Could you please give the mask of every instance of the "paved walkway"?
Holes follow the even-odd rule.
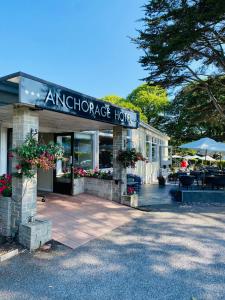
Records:
[[[179,208],[173,211],[142,213],[141,217],[135,218],[130,222],[103,236],[99,239],[93,240],[74,250],[61,246],[57,249],[49,253],[40,252],[33,254],[25,253],[5,262],[0,265],[0,300],[7,300],[82,300],[147,300],[173,300],[177,299],[190,300],[192,296],[199,300],[225,300],[225,207],[216,207],[212,206],[202,207],[195,206]]]
[[[158,183],[156,184],[143,184],[141,187],[139,194],[139,205],[142,206],[147,206],[154,205],[152,206],[159,205],[174,205],[174,203],[171,198],[170,193],[169,193],[171,189],[177,188],[178,186],[174,184],[168,184],[164,186],[159,186]]]
[[[38,216],[44,218],[52,220],[53,225],[52,234],[53,239],[62,243],[74,249],[81,245],[82,245],[93,239],[99,237],[128,222],[135,216],[140,216],[140,212],[114,202],[90,195],[86,194],[81,194],[77,196],[68,196],[60,194],[48,194],[45,202],[38,201]]]

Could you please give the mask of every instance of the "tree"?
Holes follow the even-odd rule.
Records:
[[[122,107],[128,109],[139,112],[140,116],[140,118],[143,122],[147,122],[147,118],[143,112],[142,112],[141,108],[132,103],[121,97],[116,95],[108,95],[104,97],[103,96],[102,100],[109,102]]]
[[[180,91],[170,105],[167,112],[167,119],[164,120],[160,129],[166,132],[172,139],[172,144],[177,145],[204,137],[210,137],[217,140],[224,141],[225,139],[225,125],[222,118],[218,113],[215,107],[211,101],[206,101],[207,96],[207,92],[201,88],[201,84],[190,84]],[[210,83],[213,87],[213,94],[215,95],[223,109],[225,108],[225,78],[215,78],[214,82]],[[224,87],[218,90],[218,86]]]
[[[202,89],[210,102],[212,102],[220,116],[224,119],[225,115],[224,110],[221,106],[213,90],[213,86],[214,78],[225,75],[225,0],[149,0],[145,6],[144,29],[139,31],[138,37],[134,40],[138,45],[140,49],[144,50],[144,55],[140,58],[140,62],[144,68],[148,71],[148,76],[146,79],[149,84],[157,84],[166,88],[175,88],[188,83],[198,83],[198,87]]]
[[[127,100],[134,104],[135,105],[140,108],[144,115],[147,117],[148,123],[156,127],[158,127],[159,123],[159,119],[161,119],[161,115],[165,110],[169,102],[168,101],[167,95],[165,89],[162,88],[158,86],[150,86],[147,84],[142,84],[135,89],[128,95]]]

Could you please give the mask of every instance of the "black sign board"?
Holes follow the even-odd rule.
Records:
[[[139,114],[133,111],[121,108],[106,102],[97,99],[71,90],[55,85],[30,79],[31,78],[22,77],[20,91],[20,102],[28,104],[35,105],[36,107],[72,115],[79,117],[122,126],[129,128],[138,128],[139,124]]]

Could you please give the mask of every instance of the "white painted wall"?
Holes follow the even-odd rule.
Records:
[[[3,127],[0,127],[0,173],[1,175],[7,173],[7,128]]]
[[[135,174],[141,177],[144,183],[150,184],[156,182],[159,175],[160,165],[160,158],[167,161],[168,157],[168,137],[151,128],[150,126],[146,125],[146,128],[142,126],[136,130],[132,130],[132,146],[136,148],[137,151],[139,151],[148,159],[144,162],[140,161],[136,163],[136,168],[128,168],[127,173]],[[156,155],[155,160],[153,160],[151,148],[152,143],[149,141],[150,149],[149,153],[146,153],[146,136],[147,134],[151,142],[152,138],[158,141],[155,147],[156,151]],[[159,147],[159,143],[165,147]],[[158,152],[162,150],[162,153]]]

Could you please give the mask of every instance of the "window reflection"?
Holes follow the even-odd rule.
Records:
[[[101,169],[108,168],[112,168],[113,164],[113,141],[112,134],[110,134],[107,136],[106,134],[100,133],[99,138],[99,168]]]
[[[56,181],[63,182],[68,182],[70,181],[71,173],[71,136],[57,136],[57,143],[58,143],[63,147],[64,151],[63,159],[61,159],[57,160],[56,167]]]
[[[74,147],[74,166],[76,167],[80,167],[87,170],[93,168],[93,135],[91,134],[77,133],[75,134]]]

